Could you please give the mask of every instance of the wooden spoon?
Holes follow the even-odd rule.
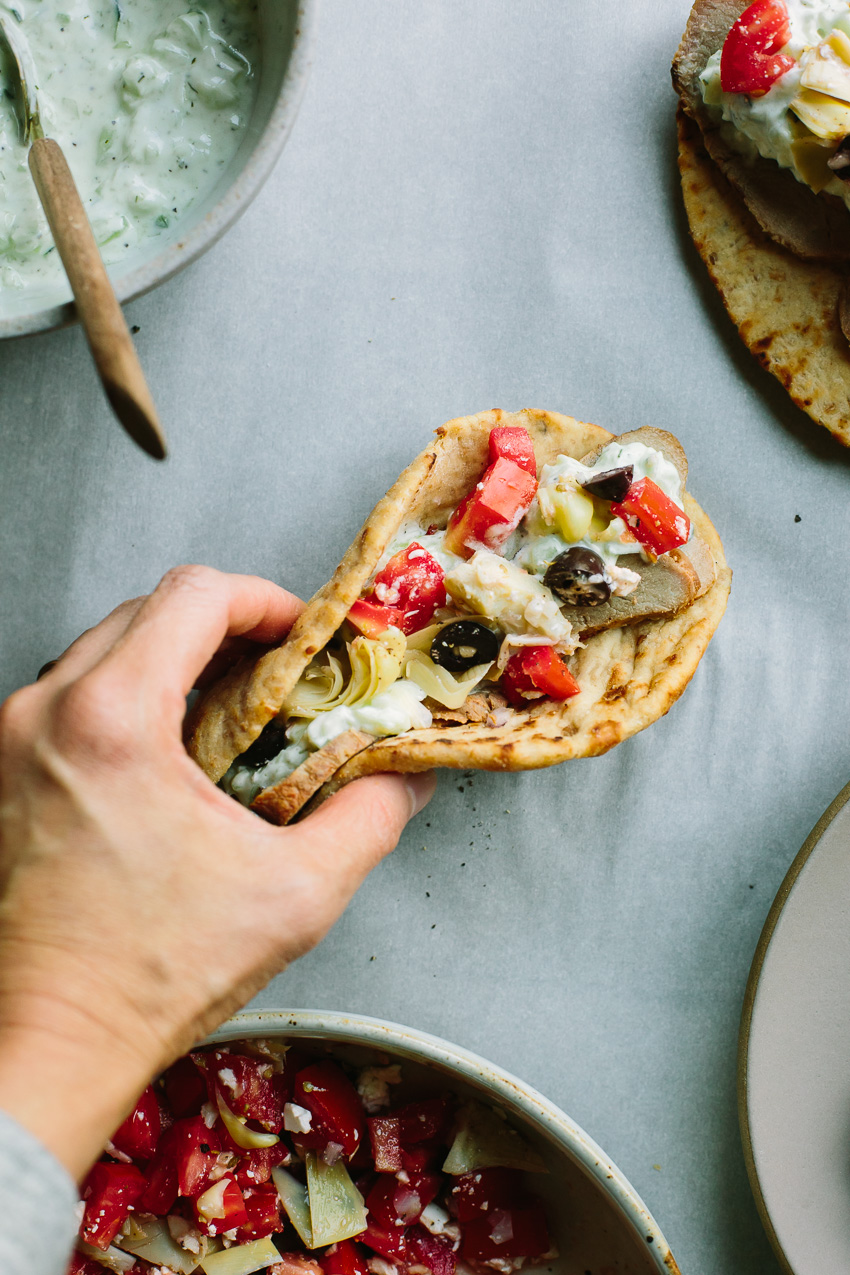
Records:
[[[30,145],[28,161],[33,180],[74,295],[77,312],[108,400],[121,424],[138,445],[155,459],[164,459],[167,453],[166,440],[128,328],[106,271],[74,180],[59,144],[43,136],[31,58],[19,32],[14,30],[13,21],[0,9],[0,39],[10,50],[13,76],[18,82],[15,98],[23,143]]]

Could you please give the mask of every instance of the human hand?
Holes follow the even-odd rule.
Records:
[[[405,824],[433,795],[433,776],[377,776],[352,783],[294,828],[274,828],[224,795],[187,756],[180,738],[186,695],[224,643],[240,637],[262,642],[279,641],[302,608],[300,601],[266,580],[185,566],[169,573],[150,596],[124,604],[77,640],[40,681],[13,694],[0,711],[0,1103],[49,1147],[75,1176],[82,1177],[151,1077],[243,1004],[276,973],[316,944],[332,925],[372,867],[394,847]]]

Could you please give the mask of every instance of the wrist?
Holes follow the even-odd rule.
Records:
[[[48,1026],[0,1028],[0,1106],[43,1143],[76,1180],[80,1181],[100,1154],[112,1132],[119,1126],[150,1079],[150,1070],[140,1056],[123,1048],[120,1042],[99,1042],[71,1037]]]

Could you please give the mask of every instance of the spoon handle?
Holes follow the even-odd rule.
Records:
[[[167,449],[161,425],[122,311],[110,282],[77,189],[61,148],[54,140],[41,138],[34,141],[29,153],[29,167],[75,298],[77,311],[106,394],[117,417],[130,436],[153,458],[164,459]]]

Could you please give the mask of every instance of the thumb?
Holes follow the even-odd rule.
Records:
[[[432,771],[416,774],[382,774],[356,780],[339,791],[297,827],[304,852],[320,868],[326,868],[337,889],[350,897],[377,863],[394,849],[406,824],[430,801],[436,788],[436,774]]]

